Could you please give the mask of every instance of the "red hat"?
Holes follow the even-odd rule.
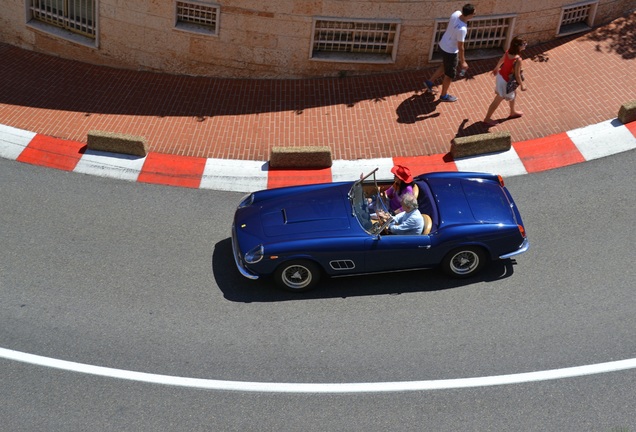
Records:
[[[414,180],[411,174],[410,169],[404,166],[400,165],[395,165],[391,170],[392,173],[405,183],[410,183]]]

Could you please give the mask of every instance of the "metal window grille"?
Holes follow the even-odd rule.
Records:
[[[557,34],[560,35],[570,34],[587,30],[592,27],[598,4],[598,0],[594,0],[565,6],[562,8],[560,24],[557,30]]]
[[[95,0],[30,0],[30,7],[31,17],[36,20],[44,22],[94,39],[96,37]]]
[[[515,15],[509,15],[505,16],[485,17],[476,17],[470,20],[467,25],[467,33],[464,45],[465,51],[499,48],[505,49],[511,37],[512,31],[514,24]],[[432,52],[440,52],[439,43],[448,25],[449,20],[436,20],[436,25]]]
[[[314,26],[312,55],[322,52],[362,54],[386,54],[393,57],[396,43],[399,24],[395,22],[346,21],[320,19],[315,21]]]
[[[561,25],[567,25],[580,22],[585,22],[589,16],[592,4],[586,4],[588,5],[577,6],[564,9],[562,18]]]
[[[205,27],[210,29],[214,33],[218,32],[217,31],[219,12],[219,6],[188,1],[177,1],[177,24],[182,23]]]

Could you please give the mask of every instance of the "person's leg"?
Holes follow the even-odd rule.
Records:
[[[444,57],[444,75],[440,100],[448,102],[453,102],[457,100],[457,98],[448,94],[448,90],[452,82],[455,77],[458,64],[458,54],[443,53]]]
[[[443,79],[441,96],[442,95],[443,96],[448,94],[448,90],[452,82],[452,78],[447,75],[445,75]]]
[[[442,63],[435,71],[434,73],[429,80],[430,81],[434,83],[434,82],[444,74],[444,67]]]
[[[435,86],[434,82],[440,77],[442,76],[444,72],[444,67],[442,63],[435,71],[431,77],[427,80],[425,80],[424,84],[426,87],[428,91],[433,92],[433,87]]]
[[[512,118],[517,118],[522,116],[523,114],[523,112],[515,110],[515,105],[516,97],[509,101],[510,109],[510,113],[509,117]]]
[[[486,115],[483,121],[484,123],[488,124],[495,123],[491,118],[495,111],[498,107],[500,103],[504,100],[502,97],[497,94],[496,95],[489,107]]]
[[[447,75],[444,75],[444,79],[442,82],[442,95],[447,95],[448,93],[448,88],[449,90],[451,84],[453,81],[453,79]]]

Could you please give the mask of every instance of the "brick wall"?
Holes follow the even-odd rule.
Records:
[[[158,71],[169,73],[227,77],[291,78],[295,77],[332,76],[344,73],[359,74],[418,69],[430,66],[428,59],[436,18],[446,18],[464,3],[459,1],[388,0],[270,0],[266,2],[251,0],[235,0],[228,4],[220,0],[216,3],[221,9],[219,35],[207,35],[175,29],[175,0],[98,0],[98,36],[96,42],[79,43],[68,39],[62,32],[50,33],[45,27],[26,24],[27,14],[23,0],[5,0],[0,20],[0,41],[25,48],[86,62],[124,68]],[[310,60],[312,19],[317,16],[347,18],[398,19],[401,23],[397,55],[394,63],[378,64]],[[523,34],[531,45],[554,38],[562,6],[577,2],[553,0],[513,1],[483,0],[476,2],[478,16],[517,13],[514,34]],[[594,25],[601,24],[622,15],[635,4],[633,0],[600,0]]]

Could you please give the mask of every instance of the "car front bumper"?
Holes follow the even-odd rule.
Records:
[[[235,226],[232,226],[232,235],[231,237],[233,254],[236,266],[239,271],[241,275],[249,279],[255,280],[259,278],[259,275],[253,273],[246,268],[240,255],[240,250],[238,246],[238,241],[236,237],[236,233]]]

